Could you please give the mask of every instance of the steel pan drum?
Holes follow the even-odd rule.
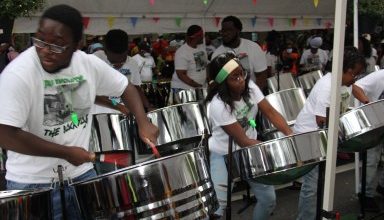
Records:
[[[190,143],[196,143],[200,142],[202,136],[206,130],[208,134],[210,134],[210,130],[206,116],[202,105],[198,103],[188,103],[184,104],[180,104],[166,107],[147,113],[147,116],[151,122],[158,127],[160,133],[157,142],[158,149],[163,156],[162,152],[167,151],[179,152],[181,151],[190,149],[188,147]],[[142,148],[150,149],[149,147],[144,145],[138,136],[133,136],[136,149],[144,149]]]
[[[0,191],[0,219],[36,220],[47,219],[52,219],[51,194],[51,189],[41,189],[39,190],[18,190]]]
[[[100,152],[127,151],[131,151],[132,147],[128,119],[129,118],[122,114],[95,114],[93,117],[93,121],[91,133],[90,146],[90,150],[94,152]]]
[[[317,80],[321,78],[323,75],[322,71],[318,70],[317,70],[307,73],[306,73],[297,77],[297,80],[301,88],[303,88],[306,95],[308,96],[311,90],[315,84]]]
[[[279,74],[279,81],[280,87],[278,87],[278,77],[276,76],[271,77],[267,79],[267,83],[269,92],[272,93],[279,92],[277,91],[294,88],[298,88],[299,86],[298,84],[293,77],[291,73],[281,73],[283,74]]]
[[[237,171],[242,179],[252,179],[263,184],[274,185],[284,184],[292,181],[304,175],[311,170],[321,161],[325,160],[326,155],[327,137],[326,130],[318,130],[316,131],[298,134],[264,142],[256,145],[238,150],[233,153],[234,164],[236,164]]]
[[[216,195],[209,174],[206,158],[203,150],[197,149],[161,158],[126,168],[100,176],[90,180],[72,184],[75,189],[79,205],[84,219],[201,219],[206,217],[217,209],[218,205]]]
[[[195,89],[187,89],[179,91],[174,95],[174,102],[175,104],[179,104],[193,102],[197,102],[202,101],[206,98],[207,94],[207,89],[203,88],[199,88]]]
[[[338,150],[348,152],[357,152],[377,146],[384,138],[384,100],[378,100],[351,110],[341,115],[339,121],[339,145]]]
[[[293,125],[295,122],[298,114],[304,106],[306,99],[303,89],[299,88],[293,88],[291,89],[283,90],[269,95],[265,97],[268,101],[287,121],[288,125]],[[275,132],[277,130],[272,123],[267,119],[263,117],[261,121],[261,129],[264,136],[271,136],[267,133]]]

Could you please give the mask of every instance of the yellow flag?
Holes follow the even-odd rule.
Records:
[[[115,21],[115,17],[108,17],[107,20],[109,28],[112,28],[114,25]]]
[[[314,5],[317,9],[319,1],[319,0],[314,0]]]

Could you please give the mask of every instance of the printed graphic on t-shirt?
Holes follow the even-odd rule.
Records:
[[[87,123],[87,115],[91,105],[90,100],[89,87],[82,75],[73,77],[48,80],[44,80],[45,89],[44,90],[44,113],[43,124],[45,128],[45,136],[49,136],[53,137],[61,133],[64,133],[78,127],[85,127]],[[72,114],[76,114],[78,119],[78,123],[76,126],[72,120]]]
[[[131,73],[130,69],[125,68],[121,68],[117,70],[125,76],[129,76],[128,77],[132,74]]]
[[[194,55],[194,59],[196,64],[196,71],[199,72],[205,70],[207,63],[207,59],[205,55],[204,51],[199,51],[193,54]]]
[[[340,114],[342,114],[346,112],[347,112],[348,108],[349,108],[350,98],[350,94],[347,92],[345,92],[341,94],[340,110]]]
[[[252,118],[247,118],[249,117],[248,115],[253,106],[253,105],[251,102],[250,104],[246,104],[242,107],[238,109],[235,110],[235,114],[237,121],[245,131],[247,131],[249,127],[249,125],[248,121]]]
[[[318,54],[311,54],[307,59],[307,63],[308,67],[310,67],[315,68],[320,67],[320,58]]]

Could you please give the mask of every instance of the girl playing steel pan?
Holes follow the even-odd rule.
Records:
[[[214,58],[208,66],[208,75],[209,89],[206,101],[208,103],[208,115],[212,128],[212,135],[209,139],[210,161],[211,176],[219,202],[220,207],[216,212],[214,216],[218,218],[223,215],[226,206],[227,184],[227,178],[228,176],[223,156],[228,153],[228,146],[229,136],[233,137],[235,150],[239,147],[245,147],[254,145],[260,143],[257,139],[256,123],[254,119],[259,109],[275,126],[286,135],[293,134],[285,120],[267,101],[259,88],[254,82],[249,80],[249,76],[233,53],[225,53]],[[268,219],[275,206],[275,194],[273,186],[264,185],[250,180],[248,182],[252,191],[257,198],[257,203],[253,213],[253,220],[259,220]]]

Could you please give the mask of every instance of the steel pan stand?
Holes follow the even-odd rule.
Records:
[[[227,168],[228,172],[227,181],[227,197],[226,216],[226,220],[231,220],[231,202],[232,184],[232,164],[233,156],[232,152],[233,146],[233,140],[232,136],[229,136],[228,149],[228,162]]]
[[[62,165],[58,165],[57,171],[59,179],[60,194],[61,202],[62,214],[63,220],[67,220],[66,204],[65,199],[65,187],[63,177],[63,173],[64,167],[63,169]]]
[[[359,220],[363,220],[365,217],[365,205],[366,187],[366,178],[367,160],[367,150],[365,150],[361,152],[362,162],[362,171],[360,197],[359,199],[360,203],[360,213],[358,217]]]

